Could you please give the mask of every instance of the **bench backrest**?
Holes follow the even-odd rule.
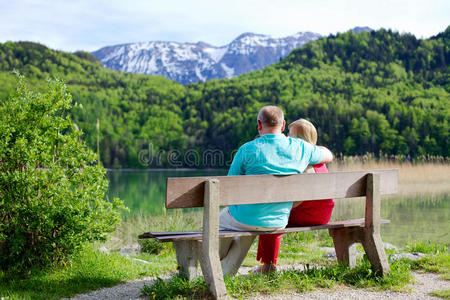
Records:
[[[204,206],[205,186],[206,182],[213,180],[219,183],[218,191],[219,205],[223,206],[241,204],[248,204],[282,202],[297,201],[359,197],[367,195],[367,174],[379,174],[379,194],[384,195],[397,193],[398,185],[398,169],[391,170],[380,170],[322,173],[312,174],[277,175],[256,175],[234,176],[200,177],[180,177],[167,179],[166,201],[166,208],[184,208]]]

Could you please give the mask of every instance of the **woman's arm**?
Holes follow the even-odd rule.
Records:
[[[333,159],[333,155],[331,151],[325,147],[323,146],[318,146],[322,151],[323,155],[323,159],[322,159],[321,163],[326,163],[324,164],[330,163]]]

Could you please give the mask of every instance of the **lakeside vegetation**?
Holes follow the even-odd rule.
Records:
[[[144,253],[126,257],[119,255],[119,249],[137,242],[137,235],[149,230],[156,231],[174,230],[172,231],[195,230],[200,229],[202,217],[201,211],[168,210],[157,216],[135,216],[122,221],[117,229],[106,242],[86,245],[81,252],[70,256],[66,263],[42,270],[33,270],[32,276],[26,279],[12,280],[0,273],[0,297],[9,297],[9,299],[57,299],[104,287],[113,286],[125,281],[150,276],[165,278],[167,274],[177,273],[177,264],[175,254],[170,243],[147,242],[142,244]],[[250,295],[249,290],[253,293],[273,294],[281,290],[309,291],[324,288],[331,291],[343,285],[352,287],[397,290],[408,293],[407,284],[412,282],[411,271],[440,273],[442,278],[450,280],[450,256],[448,243],[410,241],[405,245],[398,245],[404,250],[387,250],[388,255],[398,252],[418,252],[434,254],[435,256],[425,257],[417,261],[409,261],[405,259],[390,263],[393,273],[385,279],[380,280],[371,273],[369,266],[365,261],[361,261],[357,269],[349,270],[337,265],[335,260],[323,257],[326,252],[319,247],[332,247],[332,241],[326,231],[306,232],[286,235],[281,245],[279,264],[309,264],[310,268],[303,272],[298,270],[266,276],[258,275],[226,279],[228,293],[237,298],[244,298]],[[408,197],[414,193],[424,195],[435,192],[439,194],[448,194],[450,189],[448,179],[450,166],[446,163],[426,163],[416,164],[384,161],[379,163],[375,159],[359,158],[354,157],[331,165],[329,169],[342,170],[375,169],[398,168],[400,180],[399,194]],[[160,299],[171,296],[190,298],[205,295],[207,291],[203,280],[187,282],[176,277],[168,281],[158,281],[156,285],[145,288],[142,292]],[[256,245],[254,245],[244,262],[244,266],[250,267],[256,265]],[[110,251],[106,253],[97,250],[105,246]],[[150,262],[148,264],[133,260],[135,258]],[[446,185],[439,185],[442,180]]]
[[[323,38],[294,51],[285,59],[262,70],[231,79],[217,80],[185,86],[160,77],[123,73],[106,69],[88,53],[78,52],[72,54],[52,50],[38,44],[26,42],[0,44],[0,98],[6,98],[13,88],[15,79],[11,72],[14,68],[26,76],[35,89],[43,89],[47,77],[59,77],[66,83],[75,101],[83,105],[71,111],[73,120],[85,134],[85,140],[92,149],[96,149],[97,138],[96,123],[100,120],[100,148],[101,160],[106,167],[175,167],[167,162],[171,150],[179,151],[172,155],[183,157],[189,149],[201,154],[208,149],[220,150],[227,159],[243,143],[252,139],[257,133],[254,119],[260,107],[266,104],[275,104],[284,108],[288,123],[302,116],[312,121],[319,130],[319,142],[344,155],[362,155],[366,153],[403,155],[412,158],[423,155],[449,156],[450,54],[450,28],[430,39],[420,40],[409,34],[401,34],[387,30],[358,33],[348,32]],[[190,164],[181,158],[175,166],[222,167],[199,159]],[[154,159],[150,162],[139,157],[140,150],[149,150]]]

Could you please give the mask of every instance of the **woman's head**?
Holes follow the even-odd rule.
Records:
[[[299,119],[289,124],[289,136],[299,138],[301,138],[306,141],[314,145],[316,145],[317,141],[317,133],[316,129],[312,123],[304,119]]]

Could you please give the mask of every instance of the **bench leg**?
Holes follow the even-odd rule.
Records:
[[[372,266],[382,277],[390,271],[380,234],[380,222],[381,218],[380,213],[381,206],[380,187],[380,174],[367,174],[366,201],[366,208],[365,219],[364,236],[361,237],[361,243],[362,243],[369,260]]]
[[[340,263],[344,263],[352,267],[356,267],[356,258],[355,243],[361,243],[364,249],[373,269],[383,275],[389,273],[389,266],[381,238],[380,234],[375,232],[369,228],[359,227],[349,227],[345,228],[339,228],[329,229],[330,236],[332,236],[335,247],[337,259]]]
[[[198,267],[198,260],[199,260],[198,256],[200,252],[197,241],[177,241],[172,243],[176,251],[177,262],[180,267],[179,272],[180,275],[189,280],[191,280],[199,276]]]
[[[356,265],[356,252],[354,234],[352,228],[330,228],[329,233],[333,240],[334,245],[338,262],[347,265],[351,268],[354,268]]]
[[[213,295],[215,299],[226,299],[226,290],[219,258],[219,252],[217,247],[212,251],[208,249],[208,245],[202,243],[198,240],[199,248],[203,250],[200,253],[199,259],[204,278],[207,284],[209,289]]]
[[[374,270],[378,272],[382,276],[390,272],[390,270],[386,255],[381,238],[380,233],[370,233],[367,229],[364,240],[363,239],[362,244],[369,260]]]

